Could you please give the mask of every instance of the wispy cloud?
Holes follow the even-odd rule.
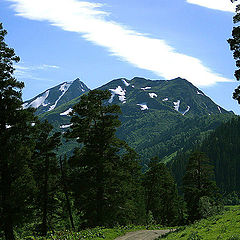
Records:
[[[189,3],[198,5],[204,7],[216,10],[224,11],[229,12],[235,12],[235,10],[237,2],[233,3],[232,4],[230,0],[185,0]]]
[[[119,23],[109,20],[109,13],[102,10],[103,5],[98,3],[93,3],[74,0],[7,0],[13,2],[12,7],[16,11],[17,15],[28,19],[42,21],[47,21],[52,25],[56,26],[66,31],[76,32],[81,34],[83,38],[95,44],[106,48],[112,55],[116,56],[122,60],[130,63],[139,68],[149,70],[166,79],[171,79],[179,76],[186,79],[199,86],[206,86],[211,85],[217,82],[224,82],[233,81],[214,72],[206,66],[197,58],[183,54],[179,52],[162,39],[152,38],[148,36],[130,29],[129,27],[124,26]]]
[[[46,65],[48,64],[36,65],[35,66],[31,65],[29,66],[21,64],[18,64],[14,65],[15,70],[14,73],[17,78],[22,79],[26,79],[26,78],[34,80],[45,80],[43,81],[47,80],[43,78],[40,78],[36,76],[39,71],[48,71],[52,69],[58,69],[61,67],[54,65]]]

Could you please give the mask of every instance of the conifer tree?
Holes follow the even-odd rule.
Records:
[[[233,56],[236,61],[236,65],[237,69],[234,74],[236,79],[239,80],[240,80],[240,27],[239,25],[234,27],[233,26],[232,34],[232,38],[227,40],[230,46],[231,51],[233,51]],[[234,24],[238,24],[240,21],[240,5],[239,3],[236,7],[236,14],[233,18],[233,20]],[[238,86],[235,90],[233,94],[233,98],[238,101],[239,105],[240,103],[240,86]],[[238,0],[230,0],[233,2],[234,2]]]
[[[186,202],[189,218],[190,221],[194,221],[201,218],[200,210],[199,205],[201,197],[207,197],[212,200],[216,200],[215,199],[217,195],[217,190],[216,183],[214,180],[214,174],[213,167],[210,163],[210,161],[205,154],[201,152],[195,151],[190,156],[189,160],[183,180],[183,184],[184,198]]]
[[[144,182],[146,197],[146,208],[147,212],[151,212],[156,222],[161,224],[166,225],[176,224],[178,220],[178,196],[175,183],[173,178],[170,173],[170,172],[164,163],[159,163],[159,158],[152,158],[149,164],[149,170],[145,174],[144,178]]]
[[[80,146],[75,149],[73,157],[69,161],[72,171],[72,189],[74,193],[75,201],[75,205],[79,211],[83,213],[86,221],[85,226],[91,227],[99,225],[110,225],[113,223],[122,223],[127,222],[130,218],[133,222],[135,220],[127,214],[128,210],[130,215],[134,215],[139,208],[136,207],[138,200],[129,198],[129,190],[135,184],[139,184],[136,175],[139,174],[139,170],[136,159],[136,155],[127,147],[126,143],[117,139],[115,135],[117,127],[121,125],[117,115],[121,112],[119,106],[115,105],[108,105],[107,102],[111,95],[109,91],[94,90],[82,96],[80,102],[73,107],[71,131],[67,133],[67,138],[76,138]],[[127,201],[132,203],[127,208]],[[126,184],[127,179],[130,181]],[[131,176],[130,171],[133,172]]]
[[[68,183],[69,185],[69,180],[67,168],[68,163],[67,162],[67,158],[65,154],[63,161],[61,157],[60,157],[59,161],[60,165],[61,177],[61,184],[60,184],[62,188],[62,192],[64,193],[66,202],[66,206],[69,218],[71,224],[71,228],[74,229],[76,229],[75,228],[72,211],[70,199],[69,188]]]
[[[32,109],[24,110],[22,108],[21,90],[24,86],[24,83],[18,81],[13,75],[14,69],[13,64],[19,61],[19,57],[16,56],[14,50],[7,45],[4,40],[7,33],[0,22],[0,154],[0,229],[4,231],[6,240],[14,240],[14,226],[21,224],[25,219],[26,221],[29,211],[29,204],[31,203],[35,186],[31,170],[29,167],[28,163],[31,158],[32,151],[34,147],[34,141],[31,137],[34,129],[33,124],[36,119],[34,118]]]
[[[36,141],[36,145],[34,153],[32,157],[32,168],[37,187],[37,190],[35,198],[35,207],[37,210],[37,215],[39,215],[41,219],[41,223],[39,231],[42,236],[46,236],[49,227],[49,223],[54,212],[56,206],[55,197],[58,190],[59,169],[58,166],[56,154],[57,147],[60,145],[61,137],[61,133],[54,133],[52,136],[51,133],[53,126],[46,121],[38,124],[38,132]]]

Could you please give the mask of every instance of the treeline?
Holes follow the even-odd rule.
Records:
[[[240,142],[240,117],[236,117],[218,127],[217,129],[207,136],[201,144],[195,145],[189,149],[183,149],[178,151],[177,155],[169,164],[172,171],[179,186],[183,185],[182,184],[182,178],[185,172],[187,163],[190,153],[194,149],[198,149],[206,154],[211,160],[214,167],[215,177],[217,185],[220,189],[222,194],[226,195],[231,193],[235,191],[240,193],[240,150],[239,146]]]

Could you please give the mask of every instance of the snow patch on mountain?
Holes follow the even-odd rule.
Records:
[[[180,104],[180,100],[176,101],[178,102],[173,102],[174,106],[174,109],[177,111],[179,111]]]
[[[200,95],[204,96],[204,94],[198,91],[197,90],[197,94]]]
[[[155,93],[149,93],[149,96],[152,98],[157,97],[157,94]]]
[[[111,97],[108,102],[111,103],[112,103],[115,96],[116,95],[120,95],[118,96],[120,101],[124,103],[126,103],[126,98],[125,93],[126,95],[126,90],[124,90],[120,87],[122,86],[119,86],[115,89],[108,89],[110,90],[112,94]]]
[[[190,110],[190,106],[189,105],[185,111],[184,111],[182,115],[184,115]]]
[[[71,85],[71,81],[70,83],[65,82],[65,83],[61,85],[59,89],[62,93],[52,106],[49,107],[48,111],[50,111],[54,109],[59,101],[67,91]]]
[[[164,99],[161,100],[163,101],[168,101],[169,99],[168,98],[164,98]]]
[[[122,79],[122,81],[127,88],[130,84],[128,83],[127,82],[125,79]]]
[[[142,104],[136,104],[141,107],[140,108],[142,111],[147,110],[149,109],[146,103],[140,103]]]
[[[71,124],[67,124],[69,125],[61,125],[60,127],[61,129],[68,128],[73,125]]]
[[[222,113],[221,108],[218,106],[217,106],[220,113]]]
[[[69,108],[69,109],[62,113],[59,114],[62,116],[69,115],[69,113],[71,113],[73,109],[71,108]]]
[[[41,95],[43,96],[38,97],[33,101],[30,103],[25,103],[23,106],[24,110],[25,109],[30,107],[37,108],[41,106],[45,106],[49,105],[45,103],[45,100],[48,98],[49,94],[49,90],[48,90]]]
[[[82,87],[82,91],[85,92],[83,83],[79,80],[81,82],[80,86]]]
[[[140,88],[143,90],[148,90],[152,88],[148,86],[146,87]]]

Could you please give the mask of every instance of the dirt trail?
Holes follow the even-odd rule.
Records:
[[[130,232],[128,233],[123,236],[117,238],[114,240],[153,240],[157,238],[162,235],[166,234],[167,233],[171,231],[169,230],[140,230],[142,231]]]

